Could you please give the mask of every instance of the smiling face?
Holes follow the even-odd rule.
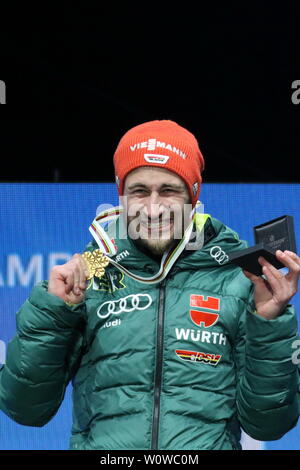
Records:
[[[124,192],[124,205],[127,222],[128,233],[131,238],[135,240],[137,244],[146,248],[155,255],[160,255],[176,241],[182,238],[184,230],[189,222],[189,215],[191,211],[191,203],[188,189],[184,181],[174,173],[162,168],[152,167],[139,167],[128,174],[125,181]]]

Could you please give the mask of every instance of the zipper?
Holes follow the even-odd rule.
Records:
[[[154,401],[153,412],[152,431],[151,450],[158,450],[159,421],[160,417],[160,406],[161,386],[162,378],[163,356],[164,328],[165,300],[165,291],[166,279],[164,279],[159,285],[158,317],[157,324],[156,351],[156,366],[154,382]]]

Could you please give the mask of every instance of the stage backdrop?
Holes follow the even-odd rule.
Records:
[[[52,266],[64,263],[76,252],[82,252],[91,238],[88,228],[95,215],[98,206],[105,203],[118,205],[118,198],[114,184],[0,184],[0,366],[4,364],[7,344],[15,333],[15,314],[29,294],[34,284],[43,279],[47,279]],[[294,184],[203,184],[200,200],[204,203],[204,211],[221,220],[239,233],[240,237],[253,244],[253,226],[285,214],[294,216],[298,247],[300,247],[300,216],[299,211],[300,185]],[[0,412],[0,449],[68,449],[71,420],[71,385],[69,385],[62,406],[52,421],[42,428],[25,427],[17,424]],[[243,448],[281,449],[300,449],[300,422],[298,427],[289,432],[281,440],[264,443],[254,442],[243,436]],[[300,296],[298,293],[292,300],[300,314]]]

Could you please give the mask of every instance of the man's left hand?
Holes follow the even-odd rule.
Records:
[[[298,288],[298,282],[300,274],[300,258],[293,252],[287,250],[283,252],[277,249],[276,257],[282,264],[288,268],[288,272],[284,274],[267,261],[265,258],[261,257],[258,260],[262,267],[263,274],[265,275],[266,279],[260,276],[257,276],[243,269],[244,274],[254,283],[254,299],[256,307],[256,313],[267,319],[273,319],[280,315],[284,309],[289,303],[290,299],[294,296]]]

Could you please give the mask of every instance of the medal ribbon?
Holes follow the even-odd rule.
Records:
[[[89,228],[89,230],[99,247],[100,251],[109,257],[109,262],[126,275],[139,282],[149,284],[153,284],[162,281],[166,276],[184,249],[190,238],[196,216],[200,215],[195,212],[200,203],[198,200],[196,207],[193,211],[191,217],[191,221],[185,231],[183,237],[175,248],[171,248],[163,255],[159,271],[153,276],[144,278],[133,273],[112,259],[111,256],[117,255],[117,249],[113,241],[104,229],[101,224],[116,220],[123,211],[123,206],[118,206],[102,212],[96,216]],[[208,216],[203,219],[202,224],[199,224],[199,218],[197,221],[197,230],[203,227]]]

